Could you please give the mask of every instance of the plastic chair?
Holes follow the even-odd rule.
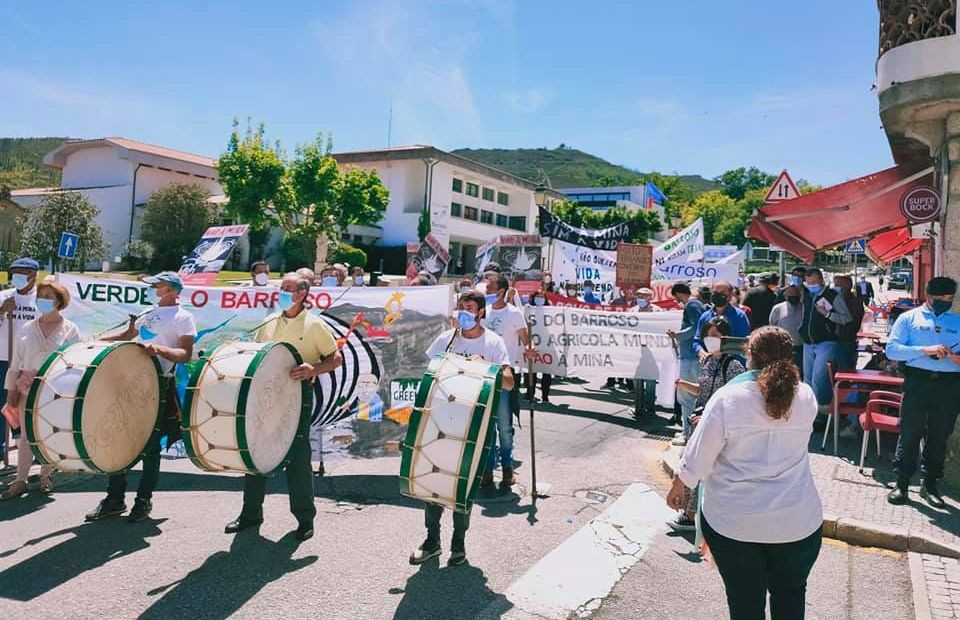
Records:
[[[844,388],[836,390],[834,381],[835,368],[833,362],[827,362],[827,371],[831,387],[834,391],[834,402],[831,404],[827,413],[827,423],[824,429],[824,433],[822,442],[821,449],[825,449],[827,439],[830,435],[831,423],[839,424],[839,415],[860,415],[864,410],[862,403],[855,402],[851,403],[845,402],[846,397],[852,394],[859,394],[864,392],[864,389]],[[838,447],[834,444],[834,453]],[[838,418],[834,421],[834,417]]]
[[[894,393],[877,391],[871,393],[871,398],[867,403],[865,411],[859,417],[860,423],[863,429],[863,437],[859,467],[859,472],[863,473],[864,463],[868,447],[870,431],[875,432],[878,457],[880,457],[880,433],[884,432],[896,434],[900,433],[900,411],[901,403],[899,398],[895,399],[873,398],[878,394],[890,394],[900,396]],[[891,411],[897,415],[890,415]]]

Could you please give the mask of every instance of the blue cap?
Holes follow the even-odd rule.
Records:
[[[27,257],[21,257],[13,261],[10,266],[11,269],[16,268],[27,269],[35,271],[39,271],[39,263],[35,259]]]
[[[164,271],[152,276],[145,277],[142,281],[147,284],[153,285],[161,282],[166,283],[178,291],[182,291],[183,287],[182,281],[178,273],[170,271]]]

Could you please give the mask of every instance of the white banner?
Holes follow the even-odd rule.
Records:
[[[702,218],[698,218],[695,222],[669,239],[661,245],[654,248],[653,253],[654,266],[670,263],[702,261],[703,257],[704,245],[704,230]]]
[[[537,351],[537,359],[533,366],[534,371],[584,379],[601,379],[615,377],[650,379],[657,380],[657,403],[664,407],[672,407],[674,402],[675,382],[678,375],[677,357],[671,339],[665,334],[668,329],[679,329],[683,313],[679,311],[641,313],[637,312],[615,312],[564,307],[543,307],[527,306],[525,311],[533,345]]]
[[[732,284],[736,282],[739,272],[739,266],[735,264],[713,263],[705,263],[699,262],[674,262],[653,266],[653,279],[675,282],[679,281],[683,282],[695,280],[707,281],[724,280]]]
[[[556,240],[552,242],[553,250],[550,264],[553,281],[562,287],[567,282],[576,282],[581,284],[588,279],[593,283],[600,294],[607,295],[613,290],[615,284],[617,255],[615,250],[611,251],[593,249],[567,242]]]

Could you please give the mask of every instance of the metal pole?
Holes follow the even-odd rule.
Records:
[[[531,398],[529,408],[530,424],[531,446],[531,466],[532,484],[531,497],[535,499],[540,497],[537,488],[536,463],[535,432],[534,401]],[[532,368],[533,364],[532,360],[528,359],[528,386],[535,394],[534,375]]]
[[[779,261],[778,259],[779,267],[779,279],[781,286],[786,286],[785,275],[785,252],[782,248],[779,253]]]

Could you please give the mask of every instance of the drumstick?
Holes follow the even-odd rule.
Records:
[[[136,315],[128,314],[127,319],[94,335],[93,338],[94,340],[106,333],[112,331],[121,327],[128,324],[131,317],[138,319],[142,317],[154,309],[154,306],[147,309]]]

